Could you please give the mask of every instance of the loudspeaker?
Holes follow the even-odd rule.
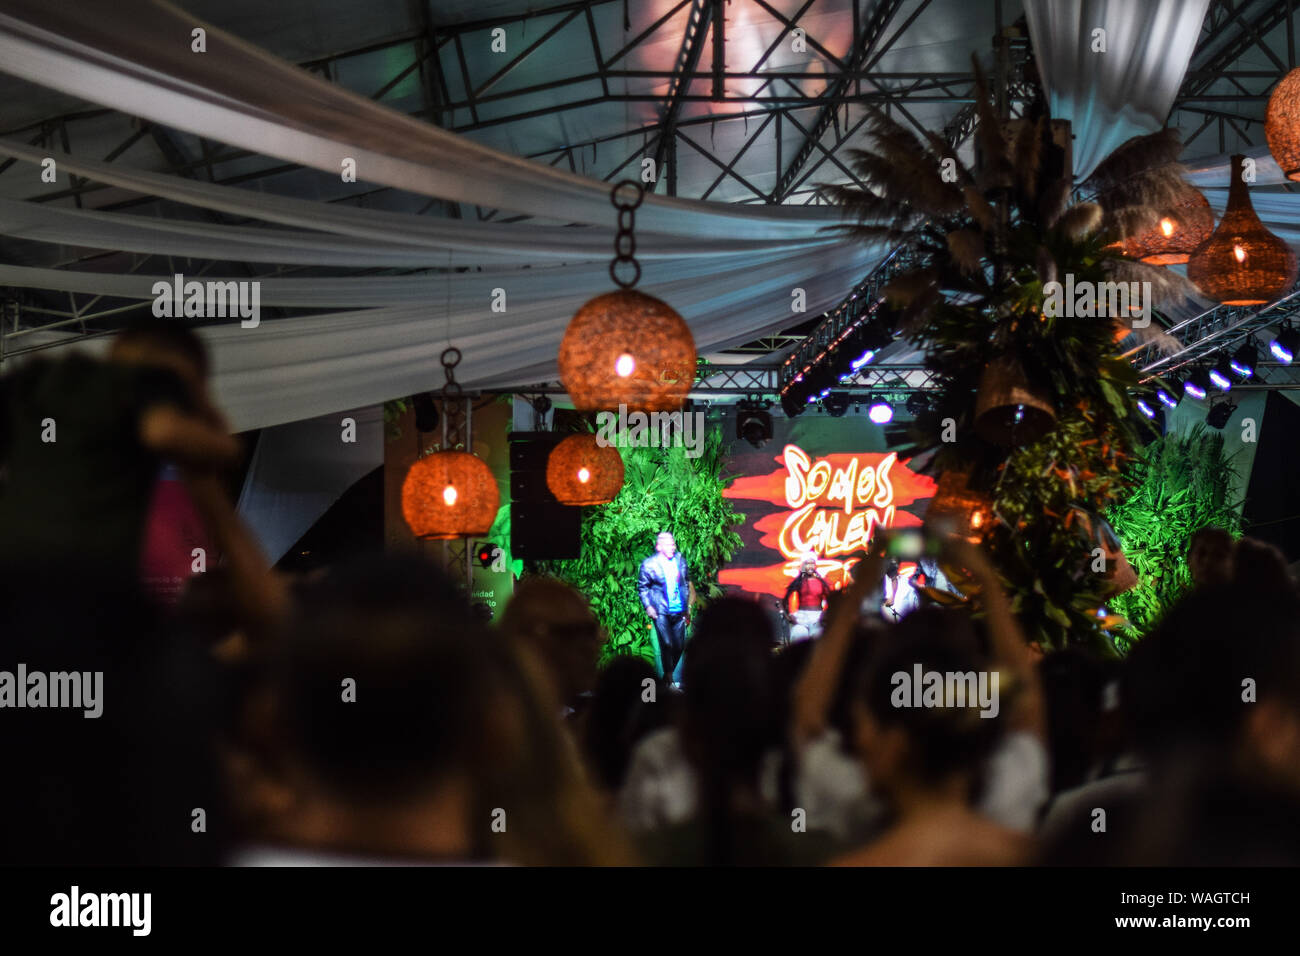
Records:
[[[551,451],[566,435],[553,432],[511,432],[509,436],[511,475],[511,556],[525,560],[578,558],[580,551],[581,508],[559,504],[546,485],[546,464]]]

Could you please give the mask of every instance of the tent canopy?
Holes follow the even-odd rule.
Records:
[[[1284,4],[1267,2],[1042,0],[985,5],[948,0],[588,0],[568,3],[297,0],[268,7],[252,0],[48,4],[42,0],[12,0],[0,19],[0,223],[0,284],[17,304],[3,342],[6,357],[91,340],[149,304],[154,280],[173,277],[260,282],[263,320],[255,329],[220,320],[204,327],[216,355],[218,394],[240,428],[271,425],[385,400],[437,385],[439,353],[451,340],[465,353],[461,379],[471,386],[523,386],[553,379],[559,338],[576,305],[607,288],[614,215],[607,198],[611,182],[654,176],[636,220],[644,289],[669,301],[690,322],[701,351],[717,362],[777,361],[883,257],[885,250],[845,244],[830,229],[837,214],[818,203],[817,185],[852,180],[848,151],[861,146],[869,108],[880,107],[969,151],[974,54],[991,74],[1004,65],[1013,113],[1033,72],[1043,79],[1055,113],[1073,120],[1077,173],[1126,137],[1170,123],[1181,127],[1200,174],[1212,182],[1232,150],[1259,150],[1266,93],[1290,62]],[[1271,187],[1278,217],[1294,218],[1283,187]],[[1105,53],[1093,52],[1098,24],[1105,31]],[[899,347],[886,360],[912,358]]]

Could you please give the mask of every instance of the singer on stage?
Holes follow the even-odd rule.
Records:
[[[674,536],[664,530],[657,535],[656,552],[641,563],[638,579],[638,591],[656,632],[660,674],[662,678],[676,684],[680,683],[680,666],[685,646],[690,604],[689,575],[687,564],[681,554],[676,552]]]
[[[788,619],[792,625],[790,635],[791,641],[820,636],[822,626],[822,619],[831,591],[830,585],[816,570],[817,560],[815,554],[807,554],[802,560],[799,574],[788,586],[783,601]],[[796,598],[797,604],[792,607],[791,596]]]

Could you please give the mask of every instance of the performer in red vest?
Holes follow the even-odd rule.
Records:
[[[802,558],[799,575],[788,585],[783,601],[788,619],[792,624],[790,636],[791,641],[820,636],[822,628],[822,618],[832,589],[826,579],[817,572],[817,559],[815,554],[809,553]],[[795,603],[790,602],[793,595]]]

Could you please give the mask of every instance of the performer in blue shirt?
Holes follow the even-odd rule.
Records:
[[[660,676],[676,684],[680,682],[680,666],[686,641],[686,629],[689,622],[689,572],[684,558],[676,551],[674,537],[669,531],[658,533],[655,553],[641,563],[638,581],[638,592],[656,631]]]

